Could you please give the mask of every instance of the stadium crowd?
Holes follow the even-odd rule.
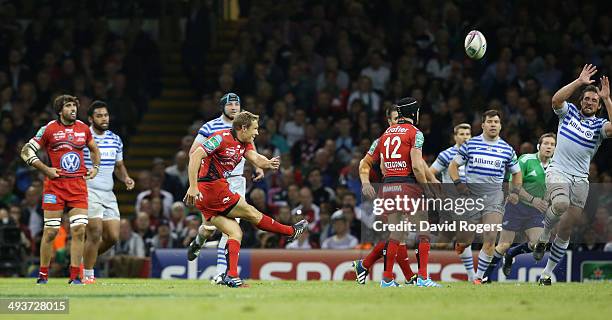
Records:
[[[114,251],[144,257],[157,248],[185,248],[196,234],[201,219],[180,202],[186,190],[188,149],[202,123],[220,116],[219,99],[226,91],[240,94],[243,108],[262,117],[256,146],[264,156],[281,156],[281,169],[256,182],[251,167],[245,168],[248,201],[261,211],[274,215],[278,221],[289,224],[299,213],[311,221],[309,232],[287,249],[324,248],[337,249],[358,247],[363,227],[358,167],[360,159],[386,126],[385,111],[396,99],[410,94],[424,105],[418,126],[425,136],[424,157],[430,164],[440,151],[452,144],[452,128],[459,123],[471,123],[474,135],[480,134],[480,113],[489,108],[503,111],[502,137],[520,154],[535,152],[537,139],[543,133],[556,131],[558,119],[551,109],[551,96],[557,89],[574,78],[585,63],[597,64],[600,75],[612,75],[612,18],[599,11],[594,1],[485,2],[475,11],[476,2],[432,1],[418,2],[349,0],[328,2],[285,1],[281,3],[259,2],[249,7],[249,15],[220,70],[216,85],[203,87],[201,81],[194,81],[194,88],[202,93],[197,119],[185,133],[174,159],[153,159],[151,170],[136,173],[138,193],[135,216],[122,218],[120,240]],[[37,256],[36,239],[43,227],[40,206],[41,175],[33,174],[18,156],[22,143],[54,116],[48,108],[54,94],[70,91],[81,99],[81,113],[93,98],[106,100],[110,108],[112,130],[128,141],[132,126],[146,110],[147,98],[159,92],[156,46],[139,28],[139,20],[134,20],[122,36],[110,32],[104,19],[83,10],[60,26],[53,18],[51,6],[40,7],[32,24],[23,29],[10,12],[0,21],[0,60],[4,67],[0,68],[0,224],[13,223],[21,228],[28,253]],[[609,211],[612,171],[609,142],[603,144],[591,166],[590,182],[602,184],[603,193],[586,209],[582,226],[576,229],[576,250],[612,250],[612,222]],[[247,223],[242,223],[244,248],[282,248],[286,245],[283,238],[256,230]],[[468,59],[463,50],[463,38],[470,29],[480,29],[488,39],[487,53],[481,62]]]

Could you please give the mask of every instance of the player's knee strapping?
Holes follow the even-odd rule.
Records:
[[[72,228],[81,225],[87,225],[88,223],[88,217],[87,215],[77,214],[79,215],[74,215],[70,217],[70,227]]]
[[[46,228],[59,229],[61,225],[62,221],[62,218],[44,218],[44,227]]]
[[[551,202],[551,206],[550,210],[554,215],[558,216],[562,216],[567,210],[569,206],[570,202],[569,196],[567,195],[563,189],[556,189],[551,192],[550,196]]]

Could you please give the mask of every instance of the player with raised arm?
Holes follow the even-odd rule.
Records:
[[[401,194],[413,197],[420,197],[422,193],[421,188],[416,183],[427,184],[426,164],[422,158],[423,134],[414,126],[418,122],[419,106],[417,99],[409,97],[400,100],[397,104],[397,109],[399,117],[397,124],[389,127],[368,152],[370,157],[365,157],[360,167],[360,178],[362,182],[362,191],[365,198],[374,199],[376,195],[375,191],[369,180],[369,172],[374,162],[380,161],[383,168],[383,184],[396,186],[402,189]],[[360,260],[353,262],[358,281],[364,282],[369,268],[379,256],[381,249],[384,260],[384,269],[381,287],[396,287],[400,285],[394,280],[393,269],[399,247],[400,241],[404,239],[404,232],[394,231],[389,233],[389,238],[383,245],[379,244],[373,248],[372,252],[366,260]],[[439,286],[427,277],[427,264],[429,248],[429,242],[421,240],[419,247],[423,246],[423,253],[420,257],[422,268],[419,268],[419,274],[417,285],[421,282],[421,286]],[[399,223],[404,217],[399,213],[392,210],[387,215],[388,223],[393,224]],[[381,194],[391,197],[399,195],[395,190],[387,195],[384,186]],[[425,281],[431,285],[425,285]],[[416,211],[419,208],[412,208]]]
[[[453,182],[448,173],[448,167],[456,155],[461,145],[471,138],[471,125],[467,123],[462,123],[454,127],[453,133],[454,145],[442,151],[431,165],[429,169],[432,174],[436,176],[441,176],[442,183],[449,184]],[[455,248],[466,270],[468,281],[472,282],[475,278],[472,250],[470,245],[466,247],[458,245]],[[447,231],[439,231],[439,237],[437,243],[439,246],[446,245],[452,241],[455,232]],[[440,223],[449,223],[455,220],[454,213],[444,212],[440,212]],[[465,182],[465,165],[459,167],[459,174],[461,182]]]
[[[187,205],[195,205],[201,212],[205,221],[209,221],[219,230],[228,235],[227,247],[228,253],[228,267],[224,283],[231,287],[240,287],[244,285],[238,274],[238,258],[242,236],[242,231],[235,218],[241,218],[251,223],[256,227],[262,230],[281,234],[289,237],[290,242],[298,238],[309,224],[305,219],[291,226],[282,224],[263,214],[247,203],[244,197],[237,193],[230,191],[227,179],[244,157],[251,163],[260,168],[277,170],[281,162],[276,158],[268,159],[255,151],[253,141],[258,133],[258,123],[259,117],[249,112],[244,111],[237,114],[234,119],[231,129],[218,131],[206,140],[191,153],[188,167],[189,181],[190,185],[184,200]]]
[[[478,270],[473,284],[481,284],[485,272],[493,258],[495,245],[497,238],[498,230],[497,226],[501,225],[504,211],[504,203],[503,182],[507,171],[512,174],[512,188],[508,196],[507,201],[514,204],[518,203],[522,182],[522,176],[514,149],[499,136],[501,129],[501,114],[495,110],[488,110],[482,114],[482,134],[470,139],[461,146],[457,154],[448,167],[449,175],[461,193],[477,197],[476,201],[482,199],[482,210],[478,210],[468,213],[462,218],[471,223],[477,223],[480,219],[484,225],[489,227],[490,231],[483,231],[483,246],[479,253]],[[475,233],[468,230],[457,230],[457,252],[463,252],[462,248],[471,245]],[[465,182],[461,180],[458,167],[465,165]]]
[[[113,172],[121,182],[123,182],[128,190],[132,190],[136,184],[129,175],[123,161],[123,144],[121,138],[109,129],[109,115],[107,103],[100,101],[93,101],[89,107],[88,112],[91,133],[100,151],[100,170],[96,177],[87,181],[88,193],[88,224],[86,230],[86,240],[83,258],[84,268],[84,284],[95,284],[94,268],[98,255],[102,254],[112,247],[119,239],[120,214],[116,197],[113,191]],[[85,148],[84,153],[85,164],[88,169],[93,167],[89,149]]]
[[[199,130],[190,150],[190,154],[208,138],[216,132],[232,128],[232,122],[236,114],[241,111],[241,101],[239,96],[234,93],[227,93],[220,98],[219,105],[222,113],[219,117],[205,123]],[[214,233],[215,228],[211,225],[203,222],[196,237],[190,244],[188,250],[188,260],[191,261],[196,259],[206,239]],[[217,284],[223,284],[224,275],[227,269],[226,252],[225,248],[228,238],[228,234],[223,234],[217,246],[217,259],[216,272],[213,278],[213,282]],[[243,176],[245,161],[244,158],[227,178],[231,191],[239,194],[244,197],[246,192],[246,180]],[[253,181],[260,180],[264,175],[262,168],[256,168],[256,176]]]
[[[70,250],[70,277],[69,284],[78,285],[82,284],[79,267],[82,261],[86,226],[88,222],[88,193],[85,179],[91,179],[95,177],[99,169],[100,155],[98,148],[87,125],[77,119],[78,98],[70,95],[59,95],[53,102],[54,111],[60,117],[40,128],[36,135],[25,144],[21,151],[21,158],[28,164],[46,175],[43,190],[42,208],[44,212],[44,222],[43,233],[40,246],[40,267],[37,284],[46,284],[48,280],[49,267],[53,250],[53,242],[61,225],[64,209],[68,208],[68,214],[70,222],[70,232],[72,239]],[[84,164],[83,148],[89,147],[92,161],[92,169],[88,171]],[[51,167],[44,164],[36,154],[42,147],[47,152]]]
[[[594,86],[591,78],[597,71],[595,66],[589,64],[584,66],[577,79],[558,90],[552,97],[552,108],[559,118],[559,124],[557,134],[557,147],[550,164],[546,171],[546,178],[547,196],[550,201],[550,206],[545,215],[544,224],[544,229],[533,251],[534,258],[539,261],[543,258],[546,244],[550,239],[551,233],[556,224],[560,220],[559,227],[552,243],[550,256],[539,280],[540,285],[552,285],[551,275],[554,269],[563,257],[569,245],[572,228],[579,221],[588,196],[589,184],[588,178],[590,163],[603,140],[612,136],[612,124],[606,119],[595,116],[601,107],[601,101],[605,104],[608,115],[612,114],[612,103],[608,78],[604,75],[601,79],[601,88]],[[579,101],[580,108],[567,101],[573,93],[584,85]]]
[[[531,253],[543,229],[542,217],[548,208],[548,203],[545,199],[546,190],[545,179],[545,170],[549,165],[555,150],[557,136],[553,133],[546,133],[539,138],[536,153],[521,155],[518,160],[523,179],[523,190],[520,195],[520,202],[515,205],[510,203],[506,204],[502,225],[502,229],[498,243],[495,249],[494,256],[485,274],[483,279],[487,278],[504,256],[502,271],[507,277],[510,273],[514,257],[523,253]],[[513,248],[510,248],[514,240],[516,232],[525,232],[529,241]]]

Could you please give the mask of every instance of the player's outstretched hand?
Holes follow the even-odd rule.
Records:
[[[189,188],[183,200],[184,203],[188,206],[195,206],[195,204],[196,200],[200,200],[202,197],[202,195],[196,186],[196,188],[189,187]]]
[[[545,213],[548,208],[548,203],[542,199],[540,198],[534,198],[532,202],[532,205],[539,211],[543,213]]]
[[[258,167],[255,167],[255,176],[252,180],[256,182],[259,181],[265,176],[265,173],[263,169]]]
[[[583,68],[577,80],[582,84],[586,85],[594,83],[595,81],[590,79],[593,75],[597,73],[597,67],[591,64],[586,64]]]
[[[277,170],[280,166],[280,157],[273,157],[273,158],[269,160],[268,165],[269,165],[268,169]]]
[[[60,169],[52,167],[48,167],[46,171],[44,172],[46,176],[50,178],[51,179],[59,178],[61,176],[59,175]]]
[[[128,176],[125,180],[125,182],[124,182],[128,191],[134,189],[135,185],[135,184],[134,180],[130,177]]]
[[[600,98],[601,99],[605,99],[610,98],[610,90],[609,81],[607,76],[602,76],[600,80],[600,82],[601,88],[597,88],[597,92]]]
[[[366,199],[371,200],[375,198],[376,194],[374,187],[369,183],[366,183],[362,185],[362,194]]]

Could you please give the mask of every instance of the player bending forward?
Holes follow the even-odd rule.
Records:
[[[241,160],[243,156],[251,163],[259,168],[275,170],[279,168],[280,162],[278,158],[268,159],[254,151],[253,142],[258,133],[258,116],[246,111],[237,114],[233,120],[232,129],[222,130],[215,133],[194,151],[190,156],[188,171],[190,185],[183,201],[188,205],[195,205],[202,213],[205,221],[209,221],[219,230],[228,235],[227,247],[228,255],[228,267],[225,283],[231,287],[240,287],[245,286],[238,274],[238,260],[242,231],[235,218],[241,218],[251,223],[261,230],[278,233],[289,237],[290,242],[296,239],[301,235],[308,224],[307,220],[302,220],[292,226],[282,224],[263,214],[246,202],[243,196],[231,192],[226,178]]]

